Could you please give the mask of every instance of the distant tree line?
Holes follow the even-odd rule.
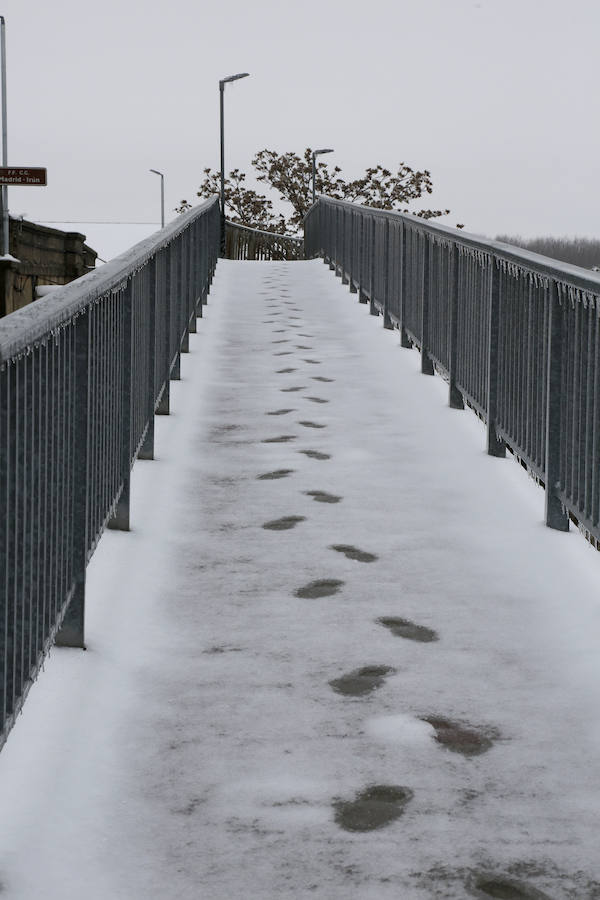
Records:
[[[529,239],[525,239],[519,236],[498,235],[496,240],[547,256],[557,260],[590,269],[596,266],[600,267],[600,240],[584,238],[564,238],[540,237]]]

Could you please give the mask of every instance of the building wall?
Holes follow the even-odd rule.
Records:
[[[97,254],[85,244],[85,235],[75,232],[65,232],[18,219],[10,218],[10,255],[20,262],[0,260],[0,317],[35,301],[37,284],[66,284],[94,268]]]

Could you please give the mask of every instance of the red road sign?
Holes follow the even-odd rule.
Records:
[[[43,186],[47,185],[47,168],[17,167],[0,167],[0,185],[31,186]]]

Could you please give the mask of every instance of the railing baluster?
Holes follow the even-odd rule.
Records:
[[[155,415],[155,390],[157,361],[156,356],[156,280],[157,264],[156,255],[147,263],[148,275],[147,293],[144,305],[148,322],[148,383],[146,387],[146,408],[147,426],[145,438],[138,455],[138,459],[150,460],[154,459]]]
[[[376,258],[376,217],[371,215],[370,220],[369,247],[369,313],[374,316],[379,316],[379,312],[375,304]]]
[[[119,475],[122,487],[113,516],[106,526],[112,529],[130,531],[130,486],[131,452],[132,381],[132,320],[133,314],[132,291],[132,279],[128,279],[121,298],[121,383],[119,403],[121,444],[119,458]]]
[[[423,233],[423,251],[421,275],[421,294],[422,298],[421,317],[421,374],[434,375],[435,373],[433,363],[429,353],[429,316],[430,294],[430,245],[427,233]]]
[[[84,648],[85,600],[85,591],[87,556],[89,540],[88,531],[88,506],[91,489],[89,465],[90,449],[89,442],[91,429],[88,424],[90,377],[90,314],[88,309],[77,318],[74,324],[75,337],[74,344],[74,364],[72,372],[73,408],[72,450],[73,456],[73,505],[72,509],[73,525],[71,533],[71,568],[73,580],[70,599],[56,638],[57,646]]]
[[[391,278],[390,271],[390,225],[389,218],[384,219],[384,245],[383,268],[383,327],[392,331],[394,327],[389,314],[389,307],[390,285]]]
[[[450,272],[450,292],[449,367],[448,375],[449,389],[449,407],[456,409],[464,410],[464,402],[462,393],[456,386],[456,376],[458,360],[458,315],[459,293],[459,246],[453,243],[451,251]]]
[[[556,281],[551,280],[549,288],[549,317],[547,387],[546,407],[545,512],[546,525],[556,530],[569,531],[569,517],[560,498],[561,484],[561,448],[564,425],[562,419],[563,399],[562,395],[563,377],[564,310],[559,300]]]
[[[487,451],[489,455],[501,458],[505,456],[506,450],[504,442],[497,434],[497,413],[499,362],[499,328],[500,306],[499,272],[496,260],[492,256],[490,260],[489,273],[489,288],[490,296],[488,326],[488,368],[487,391]]]

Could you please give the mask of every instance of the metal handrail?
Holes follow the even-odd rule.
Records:
[[[449,403],[454,408],[471,405],[487,423],[487,451],[493,456],[503,456],[508,446],[546,490],[546,524],[567,531],[571,517],[594,543],[600,543],[600,276],[594,272],[411,215],[361,206],[321,196],[305,217],[306,258],[322,256],[374,315],[383,314],[384,327],[399,328],[402,346],[419,346],[423,374],[441,373],[449,383]]]
[[[180,354],[188,350],[188,338],[207,298],[219,251],[219,209],[216,197],[195,208],[111,262],[0,320],[0,737],[1,747],[51,644],[84,646],[85,569],[105,527],[129,529],[129,473],[136,458],[154,458],[154,415],[169,413],[170,380],[179,378]]]
[[[304,242],[302,238],[257,229],[226,221],[225,226],[225,257],[230,259],[247,260],[297,260],[304,259]]]

